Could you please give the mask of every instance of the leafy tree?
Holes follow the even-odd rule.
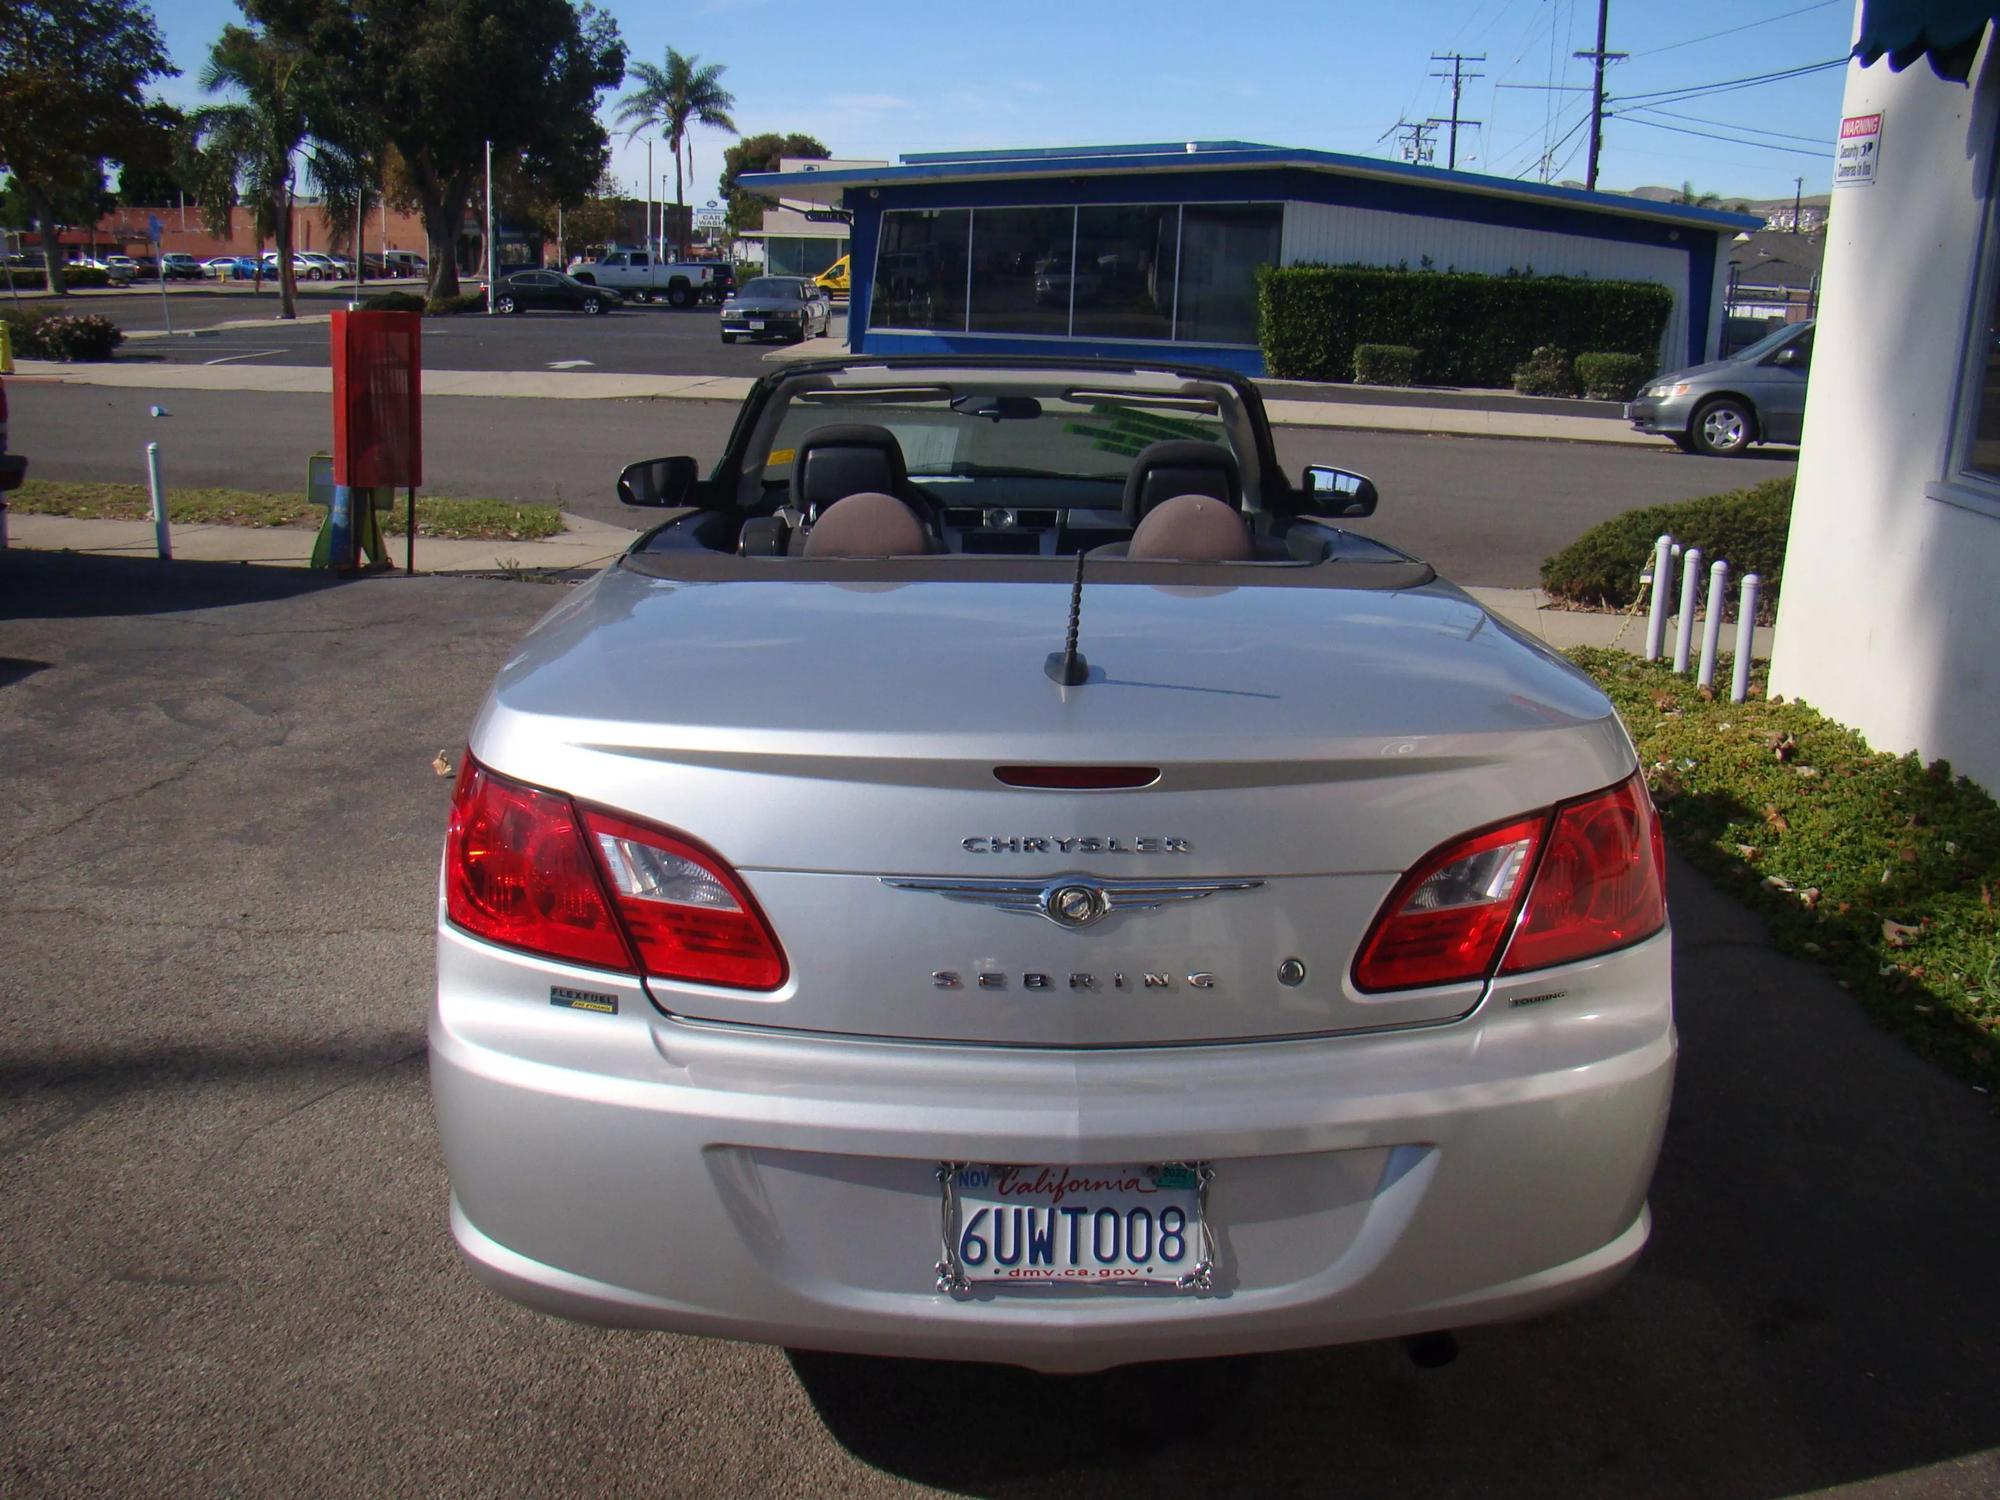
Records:
[[[677,257],[685,255],[684,232],[687,221],[682,164],[682,146],[692,152],[689,130],[696,123],[739,134],[728,112],[735,106],[735,98],[719,84],[725,64],[700,65],[697,55],[684,55],[669,46],[664,68],[645,62],[634,63],[630,73],[640,80],[641,87],[620,101],[615,118],[618,125],[627,129],[628,141],[647,128],[659,128],[674,154]]]
[[[582,197],[600,173],[609,137],[596,117],[597,98],[624,78],[625,50],[612,17],[570,0],[239,0],[250,14],[318,59],[336,96],[369,113],[369,137],[394,150],[403,182],[421,212],[429,241],[430,295],[445,298],[459,293],[456,252],[460,228],[490,140],[496,164],[515,158],[541,191],[559,201]]]
[[[826,160],[831,156],[829,150],[815,137],[801,133],[782,134],[767,132],[745,137],[725,150],[720,187],[728,201],[728,228],[732,238],[761,223],[763,210],[771,205],[768,200],[740,189],[737,183],[743,174],[778,170],[783,158]]]
[[[143,148],[148,127],[141,90],[152,80],[175,73],[150,10],[130,0],[6,0],[0,7],[0,171],[9,177],[14,195],[40,229],[49,287],[60,292],[63,286],[57,231],[63,223],[94,222],[104,205],[104,169],[106,160],[121,162]]]
[[[155,102],[144,107],[145,127],[137,136],[121,162],[116,197],[122,206],[152,206],[171,203],[186,189],[179,171],[178,145],[186,123],[184,114],[169,103]]]
[[[1695,192],[1691,182],[1685,179],[1678,194],[1672,201],[1678,204],[1705,208],[1717,206],[1720,202],[1720,194],[1713,192]]]

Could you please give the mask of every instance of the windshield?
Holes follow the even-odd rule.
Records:
[[[879,400],[864,392],[845,392],[829,400],[807,395],[788,404],[779,422],[764,466],[766,483],[786,483],[800,438],[817,427],[855,422],[885,427],[897,437],[910,478],[1063,477],[1122,482],[1133,457],[1151,442],[1183,438],[1227,445],[1225,433],[1212,402],[1101,395],[1038,396],[1028,403],[1039,411],[1027,416],[1028,407],[1016,407],[998,419],[991,414],[995,398],[955,386],[953,391],[886,393]]]
[[[742,290],[742,295],[749,297],[780,298],[797,297],[796,283],[780,278],[757,278],[749,282]]]
[[[1765,357],[1793,338],[1810,329],[1811,324],[1787,324],[1730,357],[1740,361],[1753,361]]]

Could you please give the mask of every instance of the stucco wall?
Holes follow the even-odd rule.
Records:
[[[1849,69],[1843,115],[1884,113],[1878,182],[1836,191],[1828,230],[1822,301],[1772,671],[1772,691],[1801,699],[1862,731],[1877,748],[1943,758],[1989,787],[2000,787],[2000,503],[1982,511],[1978,489],[1947,484],[1959,372],[1964,361],[1978,309],[1975,283],[1993,163],[1999,83],[1990,38],[1972,87],[1939,80],[1923,62],[1892,75],[1885,62]]]

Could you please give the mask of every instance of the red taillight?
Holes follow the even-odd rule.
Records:
[[[1501,972],[1516,972],[1570,962],[1626,946],[1658,932],[1665,925],[1665,853],[1661,827],[1647,790],[1636,775],[1603,793],[1559,808],[1524,913],[1501,964]]]
[[[786,965],[777,941],[750,893],[726,861],[690,841],[662,829],[587,807],[583,817],[608,878],[619,913],[648,975],[748,989],[775,990],[786,979]]]
[[[1469,836],[1430,853],[1397,884],[1373,924],[1354,966],[1354,982],[1360,990],[1375,991],[1444,984],[1486,977],[1518,911],[1546,825],[1546,815],[1536,815]]]
[[[774,989],[784,982],[787,968],[774,936],[742,882],[720,857],[664,830],[591,808],[580,813],[569,797],[499,777],[467,756],[455,793],[446,851],[446,898],[450,921],[479,937],[534,953],[598,967],[740,988]]]
[[[1381,991],[1456,983],[1571,962],[1630,945],[1665,926],[1664,846],[1660,827],[1644,785],[1636,775],[1604,792],[1455,841],[1427,855],[1396,885],[1362,944],[1352,975],[1359,990]]]
[[[496,943],[582,964],[631,972],[635,968],[629,947],[613,913],[569,798],[516,783],[490,772],[467,756],[456,788],[446,846],[446,893],[448,917],[459,927]]]

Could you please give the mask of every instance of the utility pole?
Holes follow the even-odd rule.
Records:
[[[1460,110],[1461,90],[1465,82],[1485,76],[1481,73],[1466,73],[1462,71],[1463,64],[1486,61],[1485,55],[1468,56],[1454,53],[1431,53],[1431,60],[1451,63],[1452,69],[1449,76],[1440,70],[1429,75],[1438,78],[1450,78],[1452,87],[1451,100],[1451,113],[1448,121],[1432,118],[1429,124],[1449,124],[1448,149],[1448,169],[1456,169],[1458,131],[1461,125],[1482,126],[1482,121],[1461,118]]]
[[[1399,153],[1404,161],[1428,166],[1434,159],[1434,146],[1435,122],[1419,122],[1399,121],[1383,138],[1390,134],[1398,135]]]
[[[1574,52],[1574,58],[1592,60],[1594,71],[1592,93],[1592,109],[1588,146],[1586,188],[1595,191],[1598,181],[1605,99],[1604,88],[1604,70],[1607,62],[1625,59],[1630,54],[1606,52],[1609,0],[1598,0],[1597,38],[1595,50]]]
[[[1792,231],[1795,235],[1801,232],[1802,176],[1796,176],[1795,181],[1795,195],[1794,214],[1792,224]]]
[[[484,234],[486,313],[491,316],[494,311],[494,272],[495,262],[493,238],[492,151],[491,142],[489,138],[485,143],[485,230]]]

